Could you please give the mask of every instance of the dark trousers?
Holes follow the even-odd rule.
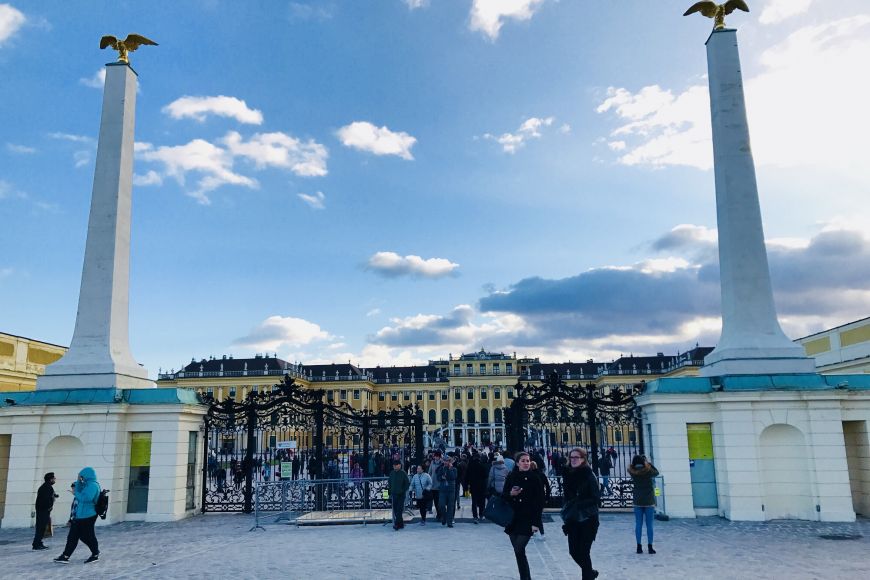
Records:
[[[417,499],[417,506],[420,512],[421,520],[425,523],[429,508],[428,500],[424,494],[424,497]]]
[[[569,553],[574,561],[581,567],[583,580],[592,580],[594,577],[591,558],[591,547],[596,538],[599,525],[598,517],[595,516],[579,524],[573,524],[568,527],[568,539]]]
[[[34,548],[41,546],[45,531],[50,521],[50,511],[37,511],[36,516],[35,533],[32,545]]]
[[[528,560],[525,551],[525,549],[531,538],[530,536],[511,534],[510,537],[511,543],[513,547],[519,573],[520,580],[531,580],[530,570]]]
[[[483,519],[486,505],[486,494],[484,490],[476,492],[473,489],[471,492],[472,516],[479,519]]]
[[[451,489],[448,485],[448,488],[442,488],[439,494],[441,506],[441,510],[443,515],[442,523],[450,525],[454,524],[454,518],[456,505],[456,499],[455,488]]]
[[[440,493],[438,489],[432,489],[432,501],[433,499],[436,515],[436,520],[441,521],[443,520],[443,515],[440,500]]]
[[[69,558],[76,549],[79,539],[90,548],[92,554],[99,554],[99,547],[97,539],[95,535],[94,528],[97,517],[96,515],[92,517],[83,519],[74,519],[71,524],[63,554]]]
[[[399,528],[404,527],[403,514],[406,495],[393,495],[392,499],[393,521],[394,527]]]

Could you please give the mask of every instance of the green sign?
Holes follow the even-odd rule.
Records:
[[[713,450],[711,424],[707,423],[702,423],[698,424],[687,424],[687,431],[689,458],[691,460],[710,460],[714,459]]]
[[[131,446],[131,452],[130,467],[143,467],[150,466],[152,436],[151,432],[141,432],[137,433],[132,433]]]
[[[292,479],[292,462],[280,462],[280,474],[282,478]]]

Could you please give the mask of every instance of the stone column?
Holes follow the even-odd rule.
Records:
[[[75,328],[70,348],[63,358],[49,366],[37,382],[37,389],[80,388],[122,388],[153,387],[146,370],[135,361],[129,348],[129,275],[135,102],[138,76],[128,64],[114,63],[107,65],[101,121],[83,269]]]
[[[802,347],[786,337],[779,324],[775,310],[764,238],[753,157],[751,150],[738,48],[735,29],[722,29],[713,32],[707,42],[708,72],[712,123],[722,305],[722,333],[717,347],[706,359],[700,374],[707,376],[735,374],[808,373],[815,371],[814,361],[806,357]]]

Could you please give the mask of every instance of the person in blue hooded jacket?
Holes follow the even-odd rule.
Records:
[[[75,498],[76,506],[63,553],[53,560],[59,563],[68,563],[80,540],[87,545],[91,552],[91,556],[84,563],[94,563],[99,560],[99,548],[94,529],[97,517],[96,504],[101,490],[94,469],[90,467],[84,467],[80,472],[77,480],[74,485],[73,493]]]

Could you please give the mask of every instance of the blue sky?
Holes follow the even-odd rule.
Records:
[[[0,286],[0,331],[68,345],[74,326],[100,115],[102,65],[114,58],[97,47],[102,34],[140,33],[161,43],[130,54],[141,85],[137,104],[131,295],[131,342],[134,354],[153,374],[199,357],[266,352],[307,363],[409,364],[483,347],[553,360],[607,360],[622,353],[653,354],[715,344],[720,329],[715,211],[704,42],[713,23],[699,16],[681,17],[690,2],[593,2],[574,0],[410,0],[291,2],[182,1],[73,3],[16,1],[0,4]],[[870,9],[865,1],[764,0],[726,20],[738,29],[762,208],[778,311],[786,333],[794,338],[867,315],[870,307],[870,166],[866,143],[870,96]]]

